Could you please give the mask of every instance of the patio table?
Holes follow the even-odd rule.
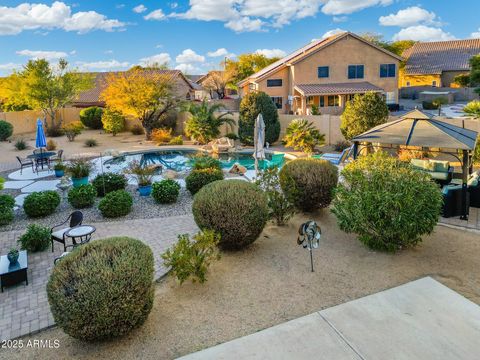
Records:
[[[89,225],[83,225],[75,227],[74,227],[69,230],[65,233],[65,236],[71,238],[74,246],[75,248],[75,246],[87,243],[91,240],[92,235],[96,230],[97,229],[93,226]],[[80,240],[80,243],[77,243],[77,240]]]
[[[49,159],[57,154],[56,153],[56,152],[51,151],[47,151],[45,152],[35,153],[27,156],[28,159],[32,159],[35,160],[36,163],[40,162],[41,163],[42,171],[43,169],[44,163],[48,163]]]
[[[19,251],[19,256],[17,262],[11,265],[6,254],[0,257],[0,272],[1,292],[3,292],[4,286],[10,286],[18,283],[24,281],[28,286],[28,279],[27,275],[28,265],[27,250]]]

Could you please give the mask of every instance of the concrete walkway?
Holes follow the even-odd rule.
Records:
[[[181,360],[254,359],[330,359],[335,360],[350,359],[371,360],[369,359],[428,360],[455,359],[462,360],[479,359],[480,319],[480,307],[431,278],[427,277],[401,286],[324,310],[199,352],[182,357]]]

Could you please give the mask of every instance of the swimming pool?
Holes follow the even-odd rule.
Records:
[[[199,151],[194,149],[177,149],[173,150],[165,150],[151,151],[139,153],[126,153],[103,162],[104,170],[119,173],[124,171],[132,161],[136,160],[145,165],[161,165],[163,169],[173,170],[177,172],[186,172],[190,171],[194,163],[195,156],[199,154]],[[237,163],[247,168],[247,170],[254,170],[255,162],[251,152],[235,152],[226,154],[219,154],[218,158],[223,169],[228,169]],[[271,152],[266,152],[266,159],[271,160],[273,155]],[[281,161],[280,167],[284,164]]]

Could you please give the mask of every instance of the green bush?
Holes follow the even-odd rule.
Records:
[[[265,124],[265,141],[273,145],[279,138],[280,132],[280,126],[278,112],[276,107],[269,95],[263,92],[252,92],[243,97],[240,105],[239,128],[238,133],[240,141],[244,144],[253,145],[254,141],[254,134],[255,122],[259,113],[262,113]]]
[[[192,282],[198,281],[203,284],[206,280],[206,274],[209,266],[213,260],[218,260],[220,257],[217,246],[220,240],[220,236],[211,230],[205,230],[204,232],[200,232],[193,237],[192,242],[188,234],[178,235],[178,241],[172,249],[168,249],[162,256],[165,266],[170,268],[181,284],[190,277],[192,277]]]
[[[86,108],[81,110],[79,115],[80,119],[80,120],[84,126],[89,128],[92,129],[102,129],[102,119],[103,109],[99,107],[92,107]]]
[[[283,142],[286,147],[292,147],[296,150],[298,150],[308,154],[310,154],[314,152],[316,146],[319,146],[325,144],[325,135],[320,133],[318,129],[314,127],[313,123],[307,120],[303,119],[296,119],[291,121],[286,130],[286,133],[283,139]]]
[[[27,228],[26,233],[21,236],[18,241],[20,245],[22,250],[26,250],[30,252],[35,252],[42,251],[48,248],[51,243],[51,233],[50,228],[35,224],[30,224]]]
[[[47,285],[47,296],[55,322],[64,332],[73,337],[85,341],[92,341],[116,338],[124,335],[143,324],[147,318],[152,308],[154,299],[154,259],[151,249],[141,241],[125,237],[115,237],[92,242],[77,248],[57,263],[53,270]]]
[[[390,251],[394,251],[414,245],[421,241],[421,236],[432,232],[438,220],[442,202],[442,195],[440,190],[428,174],[415,170],[411,166],[391,157],[385,153],[380,152],[365,157],[361,157],[356,161],[347,165],[342,173],[344,179],[335,190],[332,212],[336,215],[340,229],[348,233],[355,233],[364,244],[373,249]]]
[[[430,101],[423,101],[422,104],[423,109],[426,110],[434,110],[438,109],[438,106],[434,104]]]
[[[466,105],[463,110],[465,113],[477,119],[479,119],[480,117],[480,101],[478,100],[473,100]]]
[[[84,128],[82,123],[78,121],[75,121],[64,126],[63,129],[64,134],[66,135],[69,141],[73,142],[77,136],[81,134]]]
[[[294,204],[300,211],[309,212],[322,208],[328,207],[332,199],[333,194],[332,192],[337,184],[338,178],[338,169],[328,161],[316,159],[298,159],[289,162],[280,170],[280,185],[288,200]]]
[[[90,184],[83,185],[78,186],[80,187],[72,188],[68,193],[68,202],[76,209],[88,208],[94,205],[97,194],[96,188]]]
[[[27,144],[25,140],[23,139],[18,139],[15,143],[14,145],[15,149],[19,151],[24,150],[27,148]]]
[[[223,180],[224,176],[223,171],[219,170],[215,168],[206,168],[204,169],[192,170],[185,180],[187,189],[193,196],[204,186],[212,182],[219,180]]]
[[[196,154],[192,159],[192,166],[194,170],[198,170],[202,169],[213,168],[220,170],[222,169],[221,164],[219,160],[212,157],[211,156],[200,153],[201,154]]]
[[[109,193],[113,191],[120,190],[124,190],[127,186],[128,182],[126,177],[124,175],[108,172],[103,174],[97,175],[93,181],[92,180],[92,184],[96,189],[98,196],[102,197]]]
[[[86,139],[84,143],[86,147],[94,147],[98,146],[98,141],[96,139],[90,138],[92,139]]]
[[[209,184],[205,186],[195,195],[192,207],[193,216],[197,225],[203,230],[210,229],[220,234],[221,238],[219,246],[225,249],[230,249],[234,250],[244,248],[254,242],[259,236],[263,230],[269,216],[268,210],[267,197],[256,185],[240,180],[221,180]]]
[[[108,133],[110,133],[114,136],[119,133],[123,131],[125,127],[125,119],[122,113],[107,109],[104,112],[101,120],[103,125],[104,130]]]
[[[123,190],[116,190],[105,195],[105,196],[100,202],[98,207],[104,217],[110,218],[114,218],[118,217],[125,216],[130,213],[133,203],[133,198],[127,191]]]
[[[152,188],[152,196],[156,202],[162,204],[175,203],[179,195],[180,189],[180,185],[174,180],[170,179],[166,179],[159,182],[153,183]]]
[[[174,137],[170,140],[168,144],[171,145],[183,145],[183,138],[180,134],[179,136]]]
[[[6,225],[10,223],[14,220],[14,213],[13,209],[15,205],[15,201],[13,197],[9,195],[5,194],[0,194],[0,226]]]
[[[24,200],[23,208],[25,212],[29,217],[33,218],[44,217],[52,214],[59,205],[61,200],[59,195],[57,192],[49,190],[50,191],[34,192],[27,196]]]
[[[0,141],[6,141],[13,133],[13,125],[8,122],[1,120],[0,121]]]

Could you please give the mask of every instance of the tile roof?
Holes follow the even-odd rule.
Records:
[[[304,84],[296,85],[294,88],[306,96],[321,95],[338,95],[351,94],[362,93],[370,91],[380,92],[384,90],[368,82],[353,82],[351,83],[343,83],[321,84]]]
[[[429,42],[417,43],[411,48],[405,51],[403,55],[407,60],[405,68],[405,74],[410,75],[440,74],[444,71],[469,71],[469,59],[475,55],[480,54],[480,39],[467,39],[465,40],[457,40],[437,42]]]

